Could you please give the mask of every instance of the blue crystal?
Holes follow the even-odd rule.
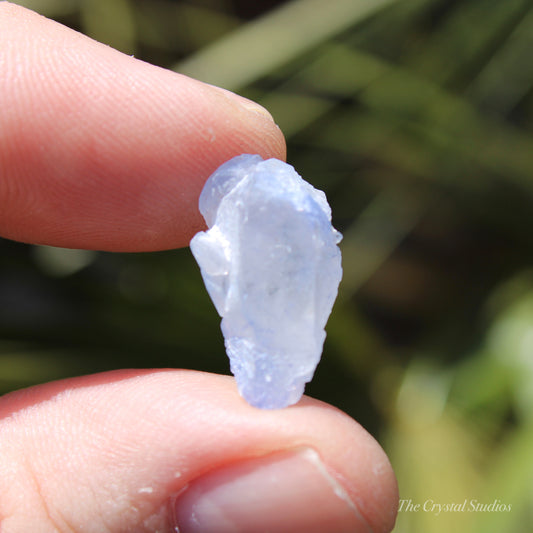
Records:
[[[324,328],[332,309],[342,275],[340,250],[337,245],[343,236],[331,226],[331,211],[324,193],[314,188],[299,176],[292,166],[275,159],[263,160],[260,156],[245,154],[234,158],[220,166],[207,181],[200,196],[199,207],[209,229],[196,234],[189,245],[199,266],[207,289],[222,320],[221,326],[232,372],[235,376],[240,393],[251,405],[262,408],[280,408],[296,403],[302,396],[306,383],[310,381],[321,356],[325,335]]]

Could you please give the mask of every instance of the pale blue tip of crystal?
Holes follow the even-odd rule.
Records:
[[[241,395],[252,405],[262,408],[280,408],[296,403],[302,396],[306,383],[310,381],[321,356],[325,333],[324,328],[332,309],[342,274],[340,250],[337,245],[342,236],[331,226],[331,212],[324,193],[315,189],[298,175],[292,166],[276,159],[262,160],[261,156],[244,154],[224,163],[207,181],[200,196],[199,207],[209,229],[194,236],[191,242],[191,250],[199,265],[207,289],[222,320],[221,326],[230,363]]]

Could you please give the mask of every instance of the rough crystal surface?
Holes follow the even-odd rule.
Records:
[[[224,164],[208,179],[200,196],[199,207],[209,229],[194,236],[190,244],[192,252],[199,265],[207,289],[222,320],[221,327],[231,368],[242,396],[252,405],[262,408],[280,408],[296,403],[302,395],[306,383],[310,381],[321,356],[325,335],[324,328],[332,309],[342,274],[340,251],[337,244],[343,236],[331,226],[331,211],[324,193],[314,188],[297,174],[293,167],[277,159],[263,160],[260,156],[245,154],[234,158]]]

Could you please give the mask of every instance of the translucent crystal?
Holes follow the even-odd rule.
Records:
[[[276,159],[263,160],[259,155],[245,155],[234,158],[224,164],[208,179],[200,196],[199,207],[209,229],[194,236],[190,244],[192,252],[198,263],[207,289],[222,320],[221,327],[231,368],[242,396],[252,405],[263,408],[280,408],[296,403],[302,395],[306,383],[310,381],[321,356],[325,335],[324,328],[332,309],[342,274],[340,249],[336,246],[343,236],[331,226],[331,211],[324,193],[314,188],[297,174],[293,167]]]

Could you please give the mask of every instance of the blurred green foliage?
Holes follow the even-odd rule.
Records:
[[[288,160],[314,185],[325,190],[333,209],[335,225],[343,232],[344,281],[330,321],[323,359],[308,392],[347,411],[372,432],[385,447],[397,472],[402,499],[415,503],[468,504],[464,512],[400,511],[396,532],[530,532],[533,515],[533,193],[533,5],[530,0],[307,0],[250,2],[235,0],[29,0],[19,2],[127,53],[235,91],[263,103],[272,113],[288,139]],[[0,272],[0,388],[2,392],[56,378],[120,367],[173,366],[228,373],[217,317],[188,250],[128,255],[33,247],[2,240]],[[512,510],[468,512],[472,501],[490,504],[496,500]]]

